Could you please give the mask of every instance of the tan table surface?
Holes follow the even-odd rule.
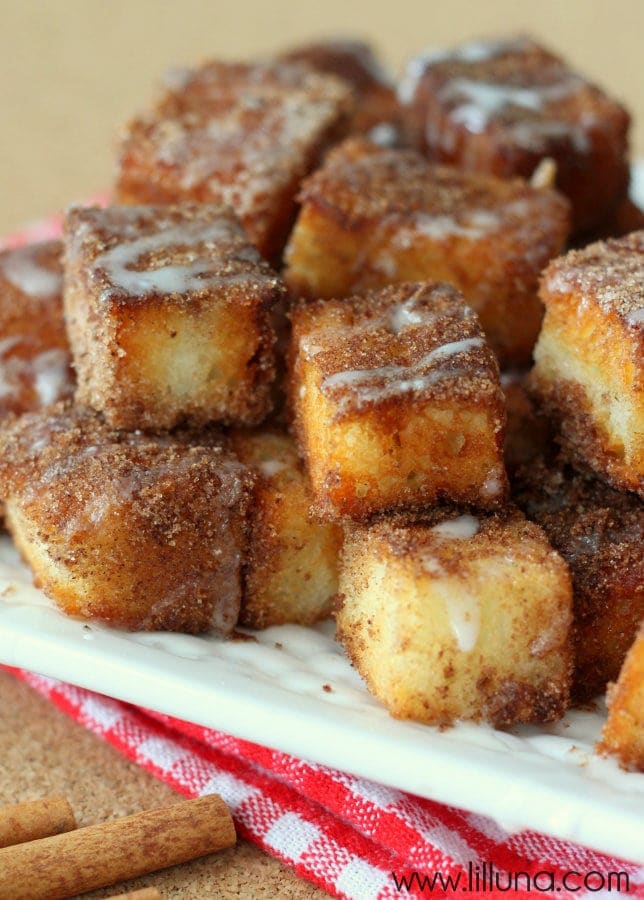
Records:
[[[115,126],[147,101],[156,78],[165,67],[217,55],[232,58],[267,52],[315,34],[360,33],[376,42],[391,65],[398,68],[407,56],[426,45],[445,45],[468,37],[528,31],[540,37],[625,102],[634,115],[633,148],[644,154],[644,92],[641,88],[642,38],[644,31],[644,3],[638,0],[508,0],[431,2],[427,0],[326,0],[318,3],[254,0],[183,0],[179,3],[147,0],[0,0],[0,113],[0,234],[110,184]],[[162,804],[178,797],[170,789],[128,762],[13,679],[2,674],[0,688],[0,803],[61,791],[70,798],[81,822],[88,823]],[[140,881],[158,886],[166,897],[197,898],[311,898],[323,895],[250,845],[240,844],[236,849]]]
[[[446,45],[469,37],[529,31],[540,37],[627,104],[636,119],[633,147],[644,154],[644,92],[641,88],[642,38],[644,34],[644,3],[640,0],[453,0],[325,0],[317,3],[289,0],[109,0],[0,0],[0,111],[0,232],[110,185],[115,128],[149,99],[155,80],[165,68],[214,56],[232,58],[268,52],[312,35],[354,32],[374,40],[392,66],[398,70],[407,57],[427,45]]]
[[[0,805],[55,795],[65,795],[72,805],[79,827],[180,801],[182,797],[139,767],[128,761],[110,746],[74,722],[26,685],[5,672],[0,672]],[[293,872],[248,843],[240,841],[235,848],[118,885],[124,890],[152,886],[157,887],[163,897],[190,900],[254,898],[281,898],[285,900],[316,900],[328,895],[298,878]],[[120,893],[116,888],[104,888],[83,897],[104,897]]]

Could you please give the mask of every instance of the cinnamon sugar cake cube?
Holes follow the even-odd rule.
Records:
[[[559,425],[561,442],[569,455],[588,466],[616,487],[636,491],[644,498],[644,230],[623,238],[599,242],[579,251],[572,251],[551,263],[542,277],[541,296],[547,309],[535,354],[535,365],[529,382],[545,411]]]
[[[27,414],[5,428],[0,437],[0,495],[6,502],[6,525],[26,562],[31,566],[36,582],[64,613],[86,619],[98,619],[125,629],[230,633],[237,621],[241,594],[241,567],[245,546],[245,518],[253,483],[252,474],[208,436],[205,445],[194,444],[184,436],[160,438],[111,430],[95,413],[58,405],[43,412]]]
[[[415,144],[425,150],[432,159],[468,170],[508,177],[530,177],[542,159],[551,158],[556,164],[558,188],[571,200],[575,230],[587,230],[597,226],[627,194],[629,179],[628,146],[629,116],[625,108],[568,66],[563,60],[526,36],[512,39],[471,42],[449,50],[426,51],[410,61],[398,92]]]
[[[396,143],[402,139],[400,113],[395,90],[391,79],[378,59],[373,49],[367,42],[349,38],[335,38],[297,46],[283,53],[279,58],[285,62],[306,64],[318,72],[335,75],[351,85],[356,97],[356,106],[349,129],[352,134],[364,134],[377,143]]]
[[[592,474],[577,471],[559,459],[546,462],[539,457],[518,470],[513,483],[513,498],[528,516],[542,527],[551,543],[567,563],[571,574],[574,594],[574,657],[573,694],[576,700],[584,702],[603,692],[608,682],[617,678],[627,652],[635,638],[639,624],[644,617],[644,506],[633,493],[616,491]]]
[[[216,422],[253,424],[262,420],[270,410],[274,363],[274,335],[270,310],[283,294],[281,281],[248,241],[232,211],[214,205],[185,205],[164,207],[75,208],[68,212],[65,228],[67,274],[64,303],[78,380],[77,401],[103,412],[109,425],[121,428],[164,429],[185,422],[194,425]]]
[[[597,752],[615,754],[624,768],[644,772],[644,621],[629,652],[616,683],[611,685],[608,692],[608,718],[604,727],[601,740],[597,746]]]
[[[502,456],[505,414],[496,360],[486,343],[477,318],[457,290],[447,285],[407,283],[343,300],[318,301],[302,304],[292,312],[293,330],[291,387],[296,433],[311,481],[316,513],[326,519],[346,517],[361,519],[380,511],[422,507],[443,498],[487,508],[499,506],[506,498],[507,482]]]
[[[486,720],[499,727],[524,722],[546,722],[559,718],[567,708],[570,676],[571,587],[565,563],[549,545],[543,531],[515,510],[481,518],[452,508],[426,512],[419,517],[397,516],[347,528],[341,566],[337,635],[369,689],[394,716],[442,726],[457,719]]]
[[[310,515],[311,491],[292,438],[284,432],[273,430],[238,430],[229,435],[231,447],[241,462],[253,469],[256,479],[249,523],[249,544],[244,566],[244,590],[240,622],[254,629],[289,623],[309,625],[330,615],[333,598],[337,592],[338,558],[343,533],[338,525],[316,522]]]
[[[62,284],[61,245],[59,241],[49,241],[0,252],[0,419],[11,413],[20,414],[55,402],[71,395],[74,388],[74,378],[62,310]]]
[[[330,152],[323,166],[305,181],[299,197],[303,205],[285,253],[285,278],[293,294],[311,298],[337,298],[402,281],[435,280],[448,282],[459,288],[479,316],[486,335],[503,365],[528,365],[544,311],[538,297],[538,275],[547,262],[561,250],[568,232],[568,202],[551,188],[536,189],[519,180],[506,181],[490,176],[469,174],[445,167],[433,166],[415,152],[378,147],[364,140],[351,139]]]
[[[255,64],[210,62],[197,69],[171,73],[161,97],[150,112],[132,120],[125,130],[120,149],[116,190],[119,202],[138,204],[176,203],[182,201],[223,203],[234,208],[249,236],[268,260],[278,260],[295,213],[295,198],[301,179],[316,165],[328,144],[345,132],[353,107],[352,88],[339,79],[315,72],[306,66],[276,62]]]

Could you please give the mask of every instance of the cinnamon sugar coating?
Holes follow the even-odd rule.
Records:
[[[629,651],[616,683],[609,686],[608,697],[608,717],[602,733],[602,737],[596,748],[597,752],[604,754],[608,753],[617,756],[623,768],[637,771],[644,772],[644,621]]]
[[[474,515],[471,509],[442,508],[415,515],[384,517],[366,525],[354,525],[346,530],[342,559],[337,620],[338,637],[371,691],[395,716],[440,725],[459,719],[489,720],[498,727],[521,722],[543,722],[559,718],[567,708],[570,671],[571,588],[565,564],[549,544],[542,531],[512,508],[493,516]]]
[[[115,427],[156,429],[169,428],[183,422],[198,426],[209,422],[256,423],[266,416],[271,406],[270,386],[274,376],[274,335],[270,311],[283,295],[282,283],[245,236],[233,212],[219,206],[185,204],[180,206],[146,207],[72,208],[65,222],[66,267],[65,311],[78,379],[77,400],[104,413],[108,422]]]
[[[173,73],[153,110],[127,124],[121,143],[116,191],[121,203],[173,203],[184,201],[224,203],[234,208],[249,236],[268,260],[278,259],[295,212],[294,198],[302,178],[315,166],[329,142],[345,131],[353,102],[350,87],[335,77],[314,72],[305,66],[275,62],[254,64],[211,62],[196,69]]]
[[[513,482],[513,497],[529,517],[538,523],[569,566],[573,582],[575,631],[574,636],[575,664],[573,691],[576,699],[585,701],[604,691],[607,682],[616,678],[644,614],[644,504],[632,494],[615,490],[591,474],[579,472],[557,459],[547,463],[542,459],[537,459],[519,470]]]
[[[21,414],[70,396],[74,388],[74,378],[62,310],[62,286],[61,245],[59,241],[50,241],[7,250],[0,251],[0,419],[11,413]]]
[[[240,567],[245,546],[245,517],[253,482],[250,471],[222,449],[220,442],[211,435],[199,446],[188,435],[160,438],[111,430],[96,413],[60,405],[26,416],[6,426],[0,436],[0,494],[6,502],[7,526],[26,561],[32,566],[36,582],[66,614],[100,620],[120,627],[139,630],[169,630],[196,633],[214,630],[230,634],[238,618],[241,590]]]
[[[597,305],[604,314],[618,316],[640,341],[644,343],[644,229],[619,238],[610,238],[604,241],[599,241],[578,250],[573,250],[551,262],[543,276],[543,288],[546,293],[570,294],[575,293],[587,303]]]
[[[359,40],[336,38],[302,45],[291,49],[280,55],[279,59],[285,62],[305,64],[319,72],[337,76],[352,86],[356,96],[356,108],[351,120],[350,130],[351,134],[364,134],[379,143],[387,133],[391,142],[401,139],[400,111],[391,79],[377,58],[373,49],[368,43]]]
[[[342,297],[368,289],[411,280],[439,280],[455,284],[478,314],[492,346],[504,365],[528,363],[542,317],[542,306],[537,297],[538,275],[545,264],[561,250],[568,231],[568,205],[564,198],[548,188],[536,189],[519,180],[507,181],[484,175],[474,175],[430,164],[416,152],[383,148],[363,140],[351,139],[329,153],[323,166],[305,181],[299,196],[303,206],[287,246],[285,278],[293,294],[308,297]]]
[[[378,511],[422,506],[444,497],[490,508],[504,502],[507,486],[502,454],[505,419],[497,364],[483,336],[476,315],[465,304],[459,292],[447,285],[410,283],[345,299],[302,303],[291,314],[293,325],[290,389],[297,437],[312,483],[316,513],[326,518],[363,518]]]
[[[445,51],[428,51],[411,60],[399,89],[399,98],[404,104],[413,140],[435,160],[456,165],[469,171],[486,172],[502,176],[531,176],[540,161],[548,156],[557,163],[557,186],[571,200],[575,230],[587,230],[598,226],[626,196],[629,180],[628,147],[629,115],[623,107],[566,65],[564,61],[526,36],[512,39],[473,42]]]
[[[310,516],[311,492],[307,477],[292,438],[283,431],[274,428],[248,430],[236,429],[229,434],[229,442],[240,461],[251,468],[256,476],[249,519],[249,543],[244,565],[244,587],[240,622],[254,629],[290,623],[310,625],[330,615],[332,601],[337,591],[338,557],[342,539],[342,530],[338,525],[317,522]]]
[[[583,465],[588,466],[616,487],[635,491],[644,496],[644,233],[640,230],[624,238],[595,243],[582,250],[572,251],[550,264],[542,278],[541,295],[546,307],[543,326],[535,352],[535,367],[530,377],[530,385],[546,413],[556,424],[560,432],[559,439],[567,454]]]

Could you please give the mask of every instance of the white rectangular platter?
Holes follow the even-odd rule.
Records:
[[[490,816],[509,831],[530,828],[644,863],[643,827],[644,775],[621,771],[612,760],[598,758],[592,751],[604,717],[604,711],[572,711],[560,722],[547,728],[523,727],[507,733],[463,722],[445,731],[414,723],[394,720],[368,693],[335,641],[330,623],[312,629],[294,626],[277,627],[256,633],[257,643],[162,633],[127,633],[96,624],[88,625],[60,614],[33,584],[8,537],[0,538],[0,662],[24,668],[203,725],[208,726],[413,793]]]

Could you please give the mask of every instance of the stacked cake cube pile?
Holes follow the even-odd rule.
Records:
[[[559,719],[570,705],[609,690],[610,710],[601,750],[617,754],[624,765],[644,769],[644,688],[639,630],[644,614],[644,232],[644,216],[629,199],[628,113],[615,101],[527,37],[425,52],[411,60],[396,90],[369,47],[354,41],[312,43],[254,63],[215,62],[169,74],[155,103],[122,131],[113,205],[67,210],[62,245],[57,242],[0,253],[0,492],[8,528],[41,588],[67,613],[131,629],[232,633],[238,623],[253,629],[336,617],[338,638],[371,691],[394,715],[441,726],[463,718],[504,727]]]

